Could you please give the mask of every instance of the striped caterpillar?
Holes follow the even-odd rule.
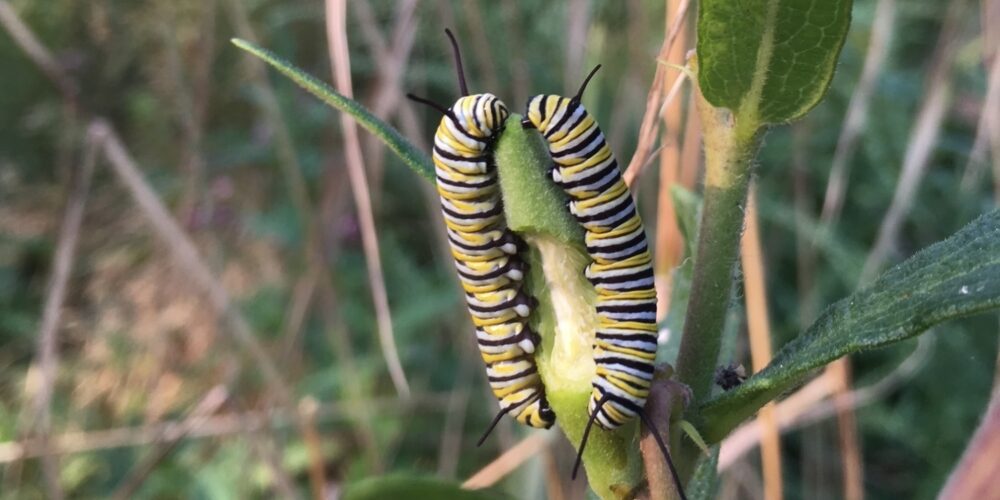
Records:
[[[506,227],[493,153],[493,144],[509,115],[507,107],[495,95],[487,93],[470,95],[466,84],[458,45],[450,30],[446,30],[453,49],[462,96],[448,109],[428,100],[408,94],[410,99],[427,105],[441,112],[443,116],[434,138],[433,159],[441,205],[451,251],[466,297],[467,306],[475,326],[477,339],[491,388],[500,405],[500,410],[479,443],[483,442],[503,415],[510,414],[520,423],[536,428],[550,428],[556,419],[549,405],[533,356],[539,337],[527,326],[528,318],[536,303],[521,288],[526,266],[519,254],[526,247],[522,240]]]
[[[528,101],[522,127],[537,129],[545,140],[554,164],[551,174],[552,181],[568,195],[570,212],[585,231],[585,243],[591,262],[586,269],[586,276],[596,290],[598,323],[593,349],[596,372],[588,408],[589,418],[574,468],[574,478],[594,421],[605,430],[614,430],[638,415],[651,428],[680,489],[680,483],[669,457],[669,453],[654,426],[643,411],[653,378],[657,346],[656,301],[651,257],[642,222],[629,190],[623,180],[619,166],[596,121],[579,102],[588,83],[601,66],[597,66],[587,77],[574,97],[568,98],[556,95],[537,95]]]

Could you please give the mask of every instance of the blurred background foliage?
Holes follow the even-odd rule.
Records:
[[[31,437],[37,381],[37,335],[71,171],[80,163],[87,116],[105,116],[115,128],[148,181],[199,249],[303,405],[314,407],[320,459],[316,461],[290,407],[276,409],[258,367],[231,342],[219,314],[179,268],[109,168],[96,169],[58,332],[59,365],[52,403],[53,435],[75,436],[85,444],[60,455],[59,484],[68,497],[88,498],[133,492],[139,498],[242,498],[308,493],[310,464],[322,471],[331,495],[363,478],[394,471],[464,480],[529,433],[506,420],[482,448],[473,444],[497,408],[489,393],[443,239],[433,190],[366,136],[362,140],[395,336],[414,397],[407,402],[396,395],[379,347],[364,252],[347,176],[339,116],[277,75],[266,73],[227,41],[232,37],[252,38],[324,80],[331,79],[322,2],[311,0],[90,0],[8,0],[11,6],[78,85],[75,109],[8,35],[0,32],[0,441],[0,499],[45,497],[41,462],[12,455],[12,443]],[[832,159],[868,51],[876,0],[856,0],[853,23],[832,88],[820,106],[801,121],[769,133],[756,174],[774,342],[779,347],[812,321],[822,306],[854,290],[901,175],[918,115],[938,80],[947,98],[940,131],[887,256],[889,264],[947,236],[997,203],[989,158],[972,155],[987,88],[989,61],[996,60],[997,1],[897,0],[889,55],[879,71],[837,222],[816,237]],[[542,92],[572,93],[590,65],[605,65],[586,96],[624,165],[634,149],[665,28],[663,0],[473,2],[428,0],[349,2],[347,27],[355,95],[418,144],[428,145],[438,117],[400,98],[407,91],[450,103],[458,92],[443,28],[453,26],[463,46],[472,91],[494,91],[518,112],[529,95]],[[997,369],[997,317],[993,315],[946,324],[927,336],[915,369],[856,414],[868,498],[934,498],[963,449],[986,404]],[[830,418],[786,434],[781,443],[786,498],[839,498],[843,495],[836,421]],[[554,434],[548,445],[498,486],[515,497],[584,498],[583,484],[567,480],[573,447]],[[245,417],[207,424],[172,445],[148,437],[148,425],[186,418],[220,386],[226,394],[212,415]],[[856,385],[877,383],[919,348],[915,341],[852,359]],[[722,497],[763,499],[758,456],[751,452],[725,471]],[[648,168],[635,189],[650,232],[659,224],[657,168]],[[749,363],[740,299],[725,362]],[[319,276],[309,260],[311,220],[327,272]],[[302,176],[307,192],[296,191],[290,169]]]

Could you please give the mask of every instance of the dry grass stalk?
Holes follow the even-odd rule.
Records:
[[[629,164],[625,171],[638,170],[647,162],[654,145],[659,120],[660,106],[664,90],[664,82],[668,68],[662,64],[658,64],[650,90],[647,96],[645,111],[641,123],[637,147]],[[658,57],[659,60],[668,60],[672,46],[680,33],[691,0],[682,0],[671,28],[661,47]]]
[[[668,95],[660,115],[664,127],[661,137],[662,149],[659,154],[660,162],[655,239],[654,272],[658,300],[657,309],[658,321],[663,319],[669,310],[672,270],[680,263],[684,242],[677,223],[671,193],[671,189],[680,177],[682,154],[682,129],[684,122],[684,101],[672,97],[677,90],[664,88]],[[682,23],[675,42],[671,47],[665,62],[678,65],[683,65],[688,41],[686,23]],[[668,0],[667,5],[667,23],[673,22],[678,16],[683,0]],[[680,82],[686,77],[682,72],[665,77],[663,85],[679,88]]]
[[[939,35],[935,52],[932,57],[924,96],[908,141],[900,175],[892,201],[882,221],[876,241],[869,254],[859,280],[861,287],[870,282],[881,269],[894,249],[900,229],[916,198],[916,192],[930,164],[931,156],[936,147],[942,126],[948,110],[952,92],[952,68],[957,51],[961,44],[960,25],[965,6],[965,2],[951,2],[944,23]]]
[[[88,135],[80,166],[72,171],[64,214],[46,293],[37,341],[37,365],[39,378],[33,400],[34,413],[33,430],[46,448],[52,431],[51,402],[58,373],[59,357],[57,337],[69,280],[72,273],[84,212],[101,137]],[[47,454],[42,457],[42,467],[47,495],[51,498],[60,499],[65,497],[59,482],[60,470],[58,455]]]
[[[309,459],[308,474],[314,500],[322,500],[327,499],[325,469],[325,462],[322,449],[322,437],[316,429],[316,415],[318,408],[318,404],[313,398],[306,398],[299,402],[298,417],[302,423],[303,439]]]
[[[746,227],[742,240],[741,255],[743,272],[748,330],[753,372],[759,371],[770,363],[772,355],[772,346],[766,293],[765,272],[760,233],[756,189],[751,187],[747,204]],[[763,473],[764,495],[765,500],[779,500],[783,498],[783,485],[781,469],[781,456],[779,432],[775,415],[775,403],[771,402],[762,407],[757,418],[762,429],[761,444],[761,456]]]
[[[993,397],[982,421],[970,440],[969,444],[938,497],[943,500],[978,499],[997,498],[997,458],[1000,454],[1000,391],[994,389]]]
[[[228,293],[202,258],[194,244],[170,214],[156,194],[145,180],[115,131],[107,122],[97,118],[90,127],[90,133],[105,137],[103,150],[112,170],[126,188],[138,207],[148,219],[154,232],[163,242],[180,268],[207,297],[213,306],[228,319],[235,342],[248,352],[262,372],[275,396],[284,403],[292,401],[292,391],[264,349],[257,340],[249,324],[232,302]]]
[[[866,128],[872,97],[880,75],[885,68],[895,24],[895,0],[878,0],[875,11],[867,50],[861,75],[849,102],[831,165],[820,219],[824,225],[833,225],[839,218],[846,192],[850,165],[860,139]]]
[[[550,446],[558,433],[548,432],[532,432],[529,436],[509,449],[489,464],[474,474],[462,484],[462,489],[480,489],[492,486],[512,472],[525,462]]]
[[[69,76],[51,52],[41,43],[28,26],[24,24],[11,4],[6,0],[0,0],[0,23],[18,46],[25,54],[56,86],[65,98],[75,110],[77,106],[78,85]]]
[[[153,443],[157,448],[139,464],[130,471],[121,482],[119,487],[112,493],[111,498],[118,500],[131,498],[148,477],[162,461],[175,449],[185,436],[186,433],[179,433],[169,439],[164,439]],[[189,413],[186,419],[191,422],[189,429],[194,429],[203,423],[205,419],[218,411],[226,402],[230,398],[227,389],[222,385],[214,387],[205,394]]]
[[[358,21],[361,33],[367,44],[371,49],[373,59],[377,61],[377,79],[373,85],[374,89],[367,101],[369,108],[376,117],[388,121],[390,117],[408,106],[400,106],[403,101],[402,82],[414,41],[416,29],[416,9],[418,4],[417,0],[402,0],[395,7],[396,15],[390,44],[386,42],[379,31],[375,16],[368,2],[356,2],[352,4],[352,10]],[[367,172],[372,190],[373,204],[378,207],[381,194],[380,188],[384,175],[384,164],[385,148],[377,138],[367,134],[363,139],[363,154],[367,161]]]
[[[933,337],[922,336],[915,350],[897,368],[877,382],[843,395],[832,397],[839,382],[836,377],[825,372],[802,387],[778,403],[775,408],[775,416],[778,429],[783,433],[825,420],[837,414],[843,407],[858,408],[878,400],[904,384],[919,372],[925,365],[933,349]],[[740,426],[723,441],[719,461],[719,471],[726,470],[757,445],[762,440],[763,430],[760,420],[753,420]]]
[[[376,320],[379,340],[390,376],[398,394],[406,400],[410,397],[410,388],[398,354],[393,332],[392,323],[382,267],[370,193],[365,172],[357,126],[350,116],[341,113],[340,117],[344,138],[347,171],[354,196],[360,228],[369,282],[376,314]],[[346,33],[346,0],[326,0],[326,24],[330,55],[337,91],[348,97],[353,97],[350,69],[350,61]]]
[[[0,442],[0,464],[9,464],[40,457],[47,453],[67,455],[120,448],[140,446],[177,440],[187,440],[215,438],[259,430],[296,426],[299,422],[298,411],[292,407],[278,406],[264,409],[250,410],[220,415],[193,416],[184,419],[160,422],[136,426],[87,431],[68,432],[52,436],[50,448],[46,448],[38,439]],[[359,402],[333,403],[319,404],[316,409],[314,418],[316,422],[357,418],[364,413],[362,407],[381,414],[402,414],[423,409],[437,411],[447,403],[449,395],[445,393],[425,393],[411,403],[404,402],[395,397],[367,399]]]
[[[986,82],[986,96],[983,100],[982,114],[979,115],[979,122],[976,126],[976,138],[972,145],[972,151],[969,155],[969,160],[965,166],[965,172],[962,177],[962,190],[968,191],[974,188],[982,175],[982,171],[987,163],[987,150],[993,158],[993,180],[997,200],[1000,201],[1000,51],[992,57],[992,63],[987,62],[989,70]],[[993,30],[1000,31],[1000,28],[992,27]],[[983,29],[991,30],[988,26]]]

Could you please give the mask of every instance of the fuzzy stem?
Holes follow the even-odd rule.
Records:
[[[698,108],[703,123],[706,159],[706,171],[703,209],[686,320],[677,361],[678,379],[690,387],[695,401],[703,401],[711,395],[713,377],[720,349],[721,339],[731,295],[734,268],[738,253],[744,218],[744,209],[753,158],[758,148],[761,128],[754,113],[740,113],[738,121],[728,110],[713,107],[699,95]],[[686,442],[682,449],[681,472],[684,477],[691,472],[698,452],[697,448]],[[697,415],[688,415],[689,420],[697,421]]]
[[[566,209],[565,196],[545,175],[552,161],[537,132],[521,129],[519,115],[511,115],[496,144],[495,155],[508,227],[522,236],[530,247],[527,257],[529,269],[524,288],[539,301],[530,325],[542,340],[535,357],[549,402],[557,417],[557,424],[574,446],[578,446],[588,419],[588,403],[592,389],[591,382],[596,372],[592,351],[597,321],[595,304],[596,293],[583,274],[589,259],[584,248],[582,230]],[[590,487],[603,499],[631,498],[642,483],[641,457],[635,444],[638,425],[631,424],[614,431],[592,430],[583,459]]]

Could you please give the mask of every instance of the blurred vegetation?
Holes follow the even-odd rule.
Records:
[[[466,479],[527,433],[507,421],[481,449],[473,443],[495,412],[448,257],[442,246],[436,202],[417,177],[390,154],[367,164],[397,345],[414,394],[412,403],[397,399],[378,344],[368,278],[344,162],[343,143],[336,114],[279,76],[268,74],[283,121],[266,112],[267,95],[247,55],[229,45],[246,15],[260,43],[324,80],[330,75],[322,2],[258,0],[123,1],[13,0],[9,2],[77,83],[80,114],[69,110],[59,92],[4,32],[0,34],[0,336],[0,438],[7,443],[29,436],[37,387],[36,338],[71,169],[80,161],[86,114],[108,117],[146,177],[195,242],[299,397],[317,401],[324,474],[335,492],[372,475],[393,472]],[[250,412],[274,403],[252,360],[233,346],[217,313],[178,269],[133,202],[108,169],[96,169],[59,332],[60,363],[52,410],[54,434],[131,427],[185,417],[213,386],[226,385],[229,396],[218,415]],[[932,0],[897,1],[895,35],[867,114],[868,125],[853,158],[842,216],[819,246],[805,282],[796,241],[814,234],[842,121],[866,55],[875,1],[856,0],[854,20],[830,93],[805,120],[770,132],[756,170],[775,346],[794,338],[822,306],[853,291],[895,189],[917,112],[926,97],[929,65],[950,5]],[[432,0],[416,6],[414,44],[398,88],[449,103],[457,92],[442,29],[452,25],[464,46],[472,89],[495,92],[516,109],[534,92],[569,92],[592,63],[605,64],[587,97],[621,159],[631,157],[664,30],[662,1],[590,2],[468,2]],[[997,362],[997,316],[991,315],[943,325],[927,336],[931,348],[916,373],[857,414],[869,498],[933,498],[959,457],[989,398]],[[988,171],[963,185],[985,92],[984,60],[997,50],[981,32],[978,3],[965,0],[957,10],[957,48],[947,70],[950,99],[940,137],[889,259],[894,262],[952,233],[996,204]],[[236,423],[217,435],[185,439],[158,459],[137,490],[138,498],[263,498],[309,488],[309,446],[287,414],[259,430]],[[831,419],[789,434],[781,441],[787,498],[840,498],[836,424]],[[60,484],[71,497],[106,497],[163,449],[145,442],[62,455]],[[372,108],[386,69],[376,44],[392,44],[398,2],[350,3],[348,25],[355,95]],[[544,497],[555,479],[572,499],[583,494],[567,480],[572,448],[561,440],[501,484],[514,497]],[[306,215],[281,166],[280,138],[287,126],[330,274],[315,277],[307,259]],[[40,462],[30,459],[0,463],[0,498],[38,498],[45,495]],[[856,385],[876,383],[914,351],[916,341],[853,358]],[[390,120],[419,145],[429,142],[438,117],[405,101],[390,109]],[[757,455],[751,454],[725,478],[722,494],[758,499]],[[639,180],[638,199],[649,227],[656,225],[656,174],[652,168]],[[580,5],[587,7],[585,46],[571,47],[561,27]],[[735,317],[735,340],[723,349],[733,362],[749,364],[742,317]],[[292,314],[311,278],[323,281],[298,328]],[[584,64],[567,68],[567,55],[579,53]],[[365,158],[377,158],[376,145],[367,146]],[[407,126],[407,106],[420,120]]]

